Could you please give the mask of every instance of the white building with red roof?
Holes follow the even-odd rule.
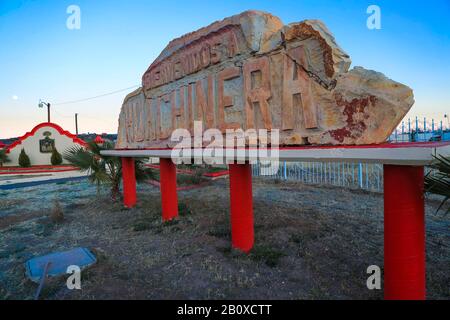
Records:
[[[35,127],[30,131],[5,148],[10,162],[6,163],[5,166],[19,166],[18,160],[22,149],[24,150],[29,157],[32,166],[39,165],[51,165],[51,157],[54,147],[62,156],[66,150],[75,146],[85,146],[86,142],[82,140],[75,135],[65,130],[58,125],[53,123],[41,123]]]

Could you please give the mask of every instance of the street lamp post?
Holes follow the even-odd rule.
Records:
[[[77,138],[78,136],[78,113],[75,113],[75,121],[76,133]]]
[[[50,123],[51,122],[50,111],[51,104],[49,103],[43,102],[41,99],[38,104],[39,108],[44,108],[42,107],[47,106],[48,119],[48,123]]]

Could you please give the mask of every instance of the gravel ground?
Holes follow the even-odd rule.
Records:
[[[230,249],[228,180],[223,179],[212,182],[204,188],[179,192],[181,217],[174,222],[162,224],[159,190],[148,185],[139,186],[138,207],[127,211],[119,203],[112,203],[105,189],[98,196],[95,188],[86,182],[73,182],[0,192],[0,299],[32,299],[37,287],[24,276],[24,264],[29,258],[81,246],[89,248],[97,255],[98,263],[82,273],[82,290],[69,291],[65,285],[65,277],[48,281],[41,295],[42,299],[383,299],[383,290],[369,291],[366,286],[366,270],[369,265],[383,266],[383,195],[340,188],[307,186],[302,184],[254,179],[254,198],[256,245],[250,256]],[[450,218],[436,213],[438,202],[429,200],[427,204],[427,290],[429,299],[450,299]],[[60,201],[65,218],[63,223],[53,223],[49,216],[54,198]]]

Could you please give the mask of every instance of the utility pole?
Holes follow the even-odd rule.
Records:
[[[75,119],[76,133],[77,138],[78,136],[78,113],[75,113]]]

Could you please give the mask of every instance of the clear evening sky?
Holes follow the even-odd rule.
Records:
[[[406,84],[415,90],[416,103],[408,116],[432,117],[439,121],[450,111],[450,0],[411,1],[349,0],[343,1],[295,0],[250,1],[246,0],[172,1],[129,0],[125,1],[83,0],[60,1],[48,0],[0,0],[0,138],[19,136],[30,130],[35,125],[46,120],[46,110],[37,108],[39,98],[54,103],[77,100],[107,93],[140,84],[142,74],[170,40],[216,21],[249,9],[263,10],[280,17],[285,24],[306,19],[319,19],[325,22],[336,38],[341,47],[351,56],[354,66],[361,66],[382,72],[392,79]],[[118,116],[122,102],[128,91],[84,102],[53,106],[52,120],[74,133],[74,114],[79,113],[80,132],[116,132]],[[66,27],[67,7],[73,4],[81,8],[81,30],[70,30]],[[378,5],[381,10],[381,30],[369,30],[365,24],[369,15],[365,12],[370,4]]]

